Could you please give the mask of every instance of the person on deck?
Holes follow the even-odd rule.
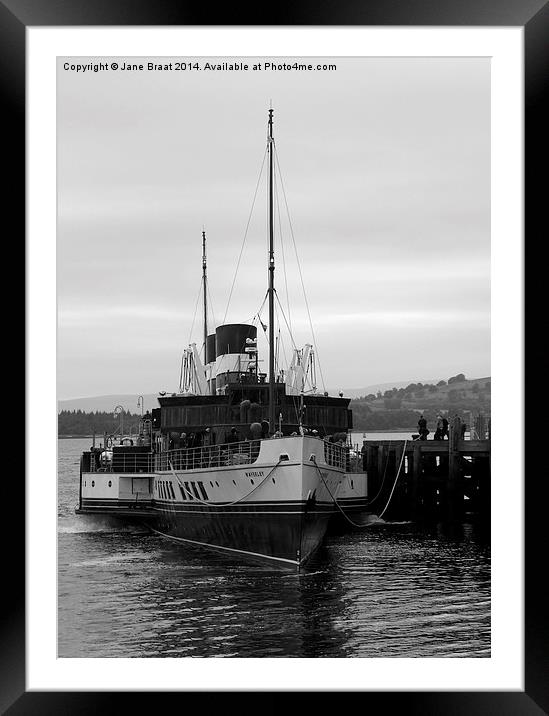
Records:
[[[226,440],[226,442],[230,443],[234,443],[239,441],[238,433],[237,428],[233,427],[230,432]]]
[[[366,440],[363,440],[363,444],[361,449],[362,465],[363,471],[366,472],[367,460],[367,453]]]

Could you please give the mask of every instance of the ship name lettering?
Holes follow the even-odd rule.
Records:
[[[263,471],[253,471],[249,472],[246,472],[246,477],[263,477],[264,473]]]

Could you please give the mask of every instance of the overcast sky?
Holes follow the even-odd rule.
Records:
[[[490,375],[490,67],[488,58],[303,59],[337,64],[337,71],[299,72],[67,72],[58,60],[58,398],[178,389],[181,352],[191,338],[201,344],[200,306],[191,332],[201,277],[201,231],[206,226],[210,291],[216,324],[223,319],[264,153],[269,102],[274,106],[274,134],[324,382],[331,389],[359,387],[383,382],[445,378],[462,371],[470,378]],[[260,308],[267,286],[266,191],[261,184],[226,322],[248,321]],[[295,342],[299,346],[312,340],[283,199],[280,191],[282,239],[277,228],[276,287],[287,312],[286,282]],[[153,58],[116,58],[118,64],[145,62]],[[252,66],[264,58],[236,58]],[[70,58],[80,64],[105,58]],[[152,61],[167,63],[181,58],[160,58]]]

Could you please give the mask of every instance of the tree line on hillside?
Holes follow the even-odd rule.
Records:
[[[88,413],[80,410],[63,410],[58,413],[58,435],[90,435],[94,434],[101,435],[105,433],[112,434],[119,430],[121,421],[120,415],[114,416],[112,412],[102,412],[98,411]],[[128,411],[123,411],[122,418],[124,433],[129,433],[131,428],[136,433],[141,417],[139,414],[133,414]]]
[[[379,391],[375,394],[373,393],[357,398],[358,401],[373,402],[380,399],[391,400],[400,399],[415,400],[424,398],[435,395],[444,387],[454,385],[454,388],[443,392],[451,400],[455,400],[465,396],[466,392],[463,387],[458,388],[459,384],[465,383],[467,379],[463,373],[450,377],[447,381],[441,380],[435,384],[411,383],[405,387],[401,388],[394,387],[383,392]],[[474,394],[479,395],[483,393],[490,394],[491,390],[491,384],[489,379],[481,383],[477,381],[469,388]]]

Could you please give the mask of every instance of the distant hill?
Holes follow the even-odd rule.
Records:
[[[371,412],[409,409],[419,411],[424,411],[430,409],[438,409],[446,411],[454,408],[459,409],[489,411],[491,400],[491,377],[485,377],[466,380],[462,373],[445,381],[439,381],[435,383],[414,383],[403,386],[395,385],[385,390],[371,391],[364,400],[354,399],[353,404],[364,403]]]
[[[402,386],[395,385],[383,391],[371,392],[364,397],[352,399],[350,406],[353,416],[354,430],[375,430],[416,429],[418,416],[422,412],[427,421],[428,428],[432,429],[438,415],[447,416],[459,415],[466,423],[471,424],[475,417],[481,413],[489,416],[491,411],[491,378],[487,377],[467,380],[462,373],[445,381],[426,383],[413,383]]]
[[[137,402],[139,394],[115,394],[111,395],[105,395],[62,400],[58,400],[58,412],[64,411],[80,410],[87,412],[112,412],[117,405],[132,413],[138,413]],[[145,411],[158,407],[157,398],[160,396],[156,393],[143,395]]]
[[[368,395],[372,393],[375,394],[379,391],[384,392],[388,389],[397,388],[403,388],[412,383],[412,380],[391,382],[370,385],[362,388],[343,388],[327,389],[330,394],[337,395],[341,389],[345,397],[356,398]],[[435,383],[439,382],[440,378],[436,379],[424,380],[418,381],[424,384],[431,383]]]

